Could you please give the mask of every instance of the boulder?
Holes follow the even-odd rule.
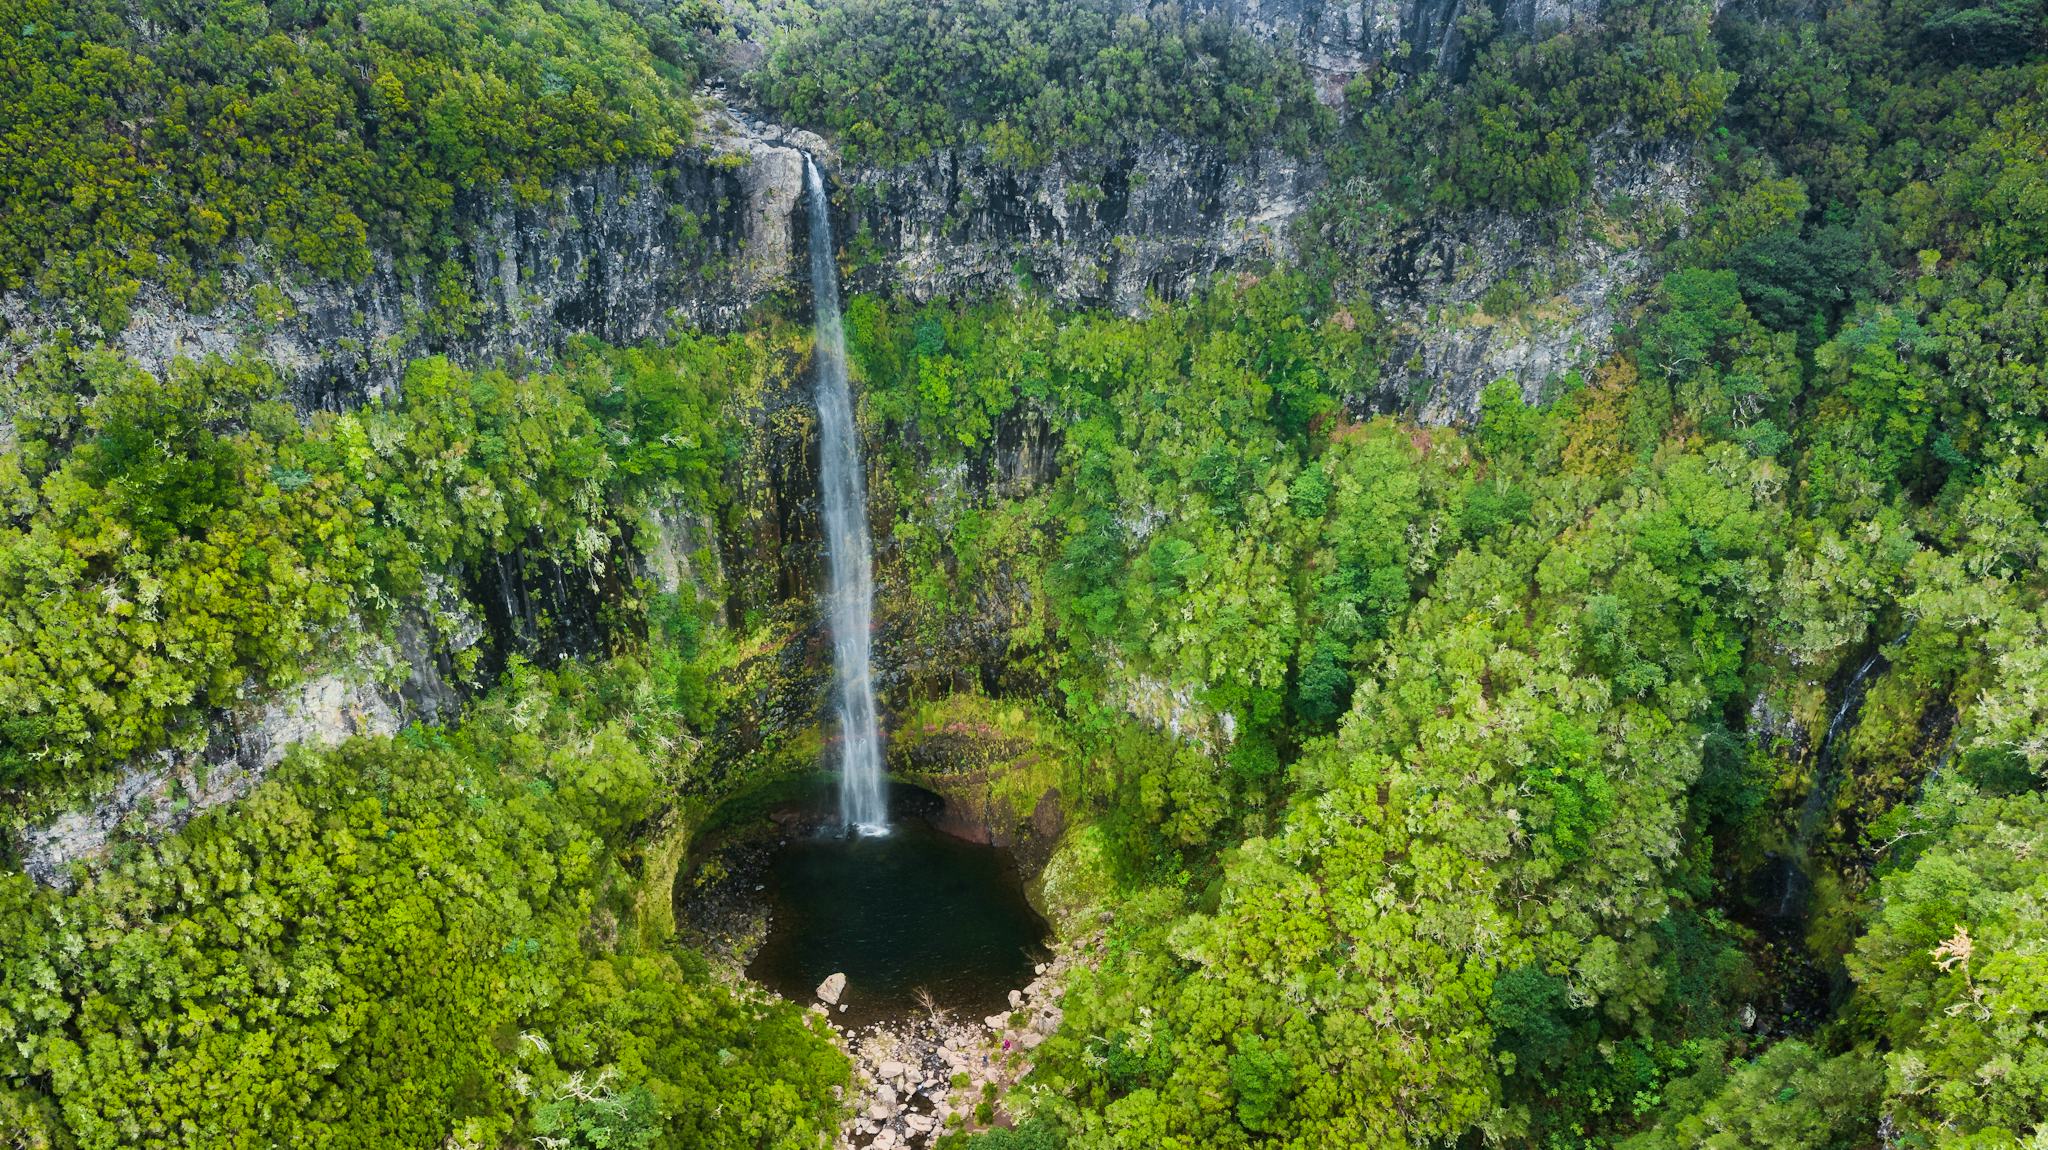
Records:
[[[838,1005],[847,983],[846,974],[835,972],[827,977],[816,989],[816,996],[827,1004]]]
[[[1023,993],[1017,990],[1011,990],[1008,995],[1009,1006],[1014,1010],[1020,1008],[1023,1003]]]

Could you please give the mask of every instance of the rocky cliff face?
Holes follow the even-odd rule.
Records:
[[[1512,0],[1476,6],[1471,0],[1193,0],[1188,9],[1218,15],[1266,40],[1288,47],[1301,59],[1325,103],[1340,103],[1344,86],[1355,77],[1385,67],[1412,74],[1431,69],[1455,71],[1465,60],[1466,47],[1459,29],[1459,21],[1474,10],[1491,10],[1508,30],[1537,39],[1598,16],[1601,0]]]
[[[1379,391],[1351,399],[1353,415],[1401,411],[1433,425],[1467,420],[1477,412],[1481,390],[1498,379],[1517,382],[1530,403],[1543,399],[1568,372],[1588,367],[1612,351],[1616,330],[1648,285],[1650,239],[1683,226],[1699,195],[1704,178],[1691,151],[1678,147],[1647,149],[1611,144],[1596,150],[1591,192],[1586,204],[1535,216],[1485,212],[1419,223],[1389,221],[1356,247],[1349,287],[1371,299],[1389,327]]]
[[[452,280],[438,266],[410,269],[381,258],[374,274],[357,284],[293,280],[259,264],[228,291],[230,302],[208,314],[194,314],[156,293],[144,295],[128,326],[112,341],[155,371],[175,359],[252,350],[282,370],[303,408],[345,408],[394,391],[409,359],[440,352],[473,364],[544,356],[571,334],[589,333],[617,343],[653,338],[677,322],[709,329],[729,329],[762,300],[784,289],[799,168],[794,150],[718,140],[717,146],[686,151],[660,167],[645,163],[602,169],[556,184],[540,204],[476,198],[464,204]],[[21,301],[9,301],[17,323],[27,312]],[[282,292],[255,292],[257,280]]]
[[[175,359],[253,352],[278,368],[306,410],[347,408],[396,391],[409,359],[441,353],[471,364],[543,359],[572,335],[589,334],[620,344],[655,338],[677,325],[711,331],[737,329],[754,308],[777,298],[803,304],[802,156],[814,153],[832,174],[837,233],[851,268],[848,291],[896,291],[915,299],[998,294],[1026,284],[1066,304],[1136,310],[1149,294],[1182,299],[1219,268],[1285,256],[1288,225],[1322,179],[1313,167],[1273,150],[1232,161],[1216,150],[1170,139],[1127,152],[1066,157],[1044,168],[1021,170],[997,164],[980,149],[950,150],[902,168],[841,168],[825,140],[722,110],[706,121],[703,143],[660,165],[641,163],[597,170],[556,184],[538,204],[475,196],[461,207],[458,250],[445,266],[403,267],[387,258],[362,282],[344,284],[296,277],[250,253],[215,310],[196,314],[159,291],[145,289],[127,327],[109,341],[159,373]],[[19,292],[0,300],[0,326],[33,338],[57,321]]]
[[[398,627],[397,648],[374,642],[341,667],[314,676],[287,691],[251,696],[215,712],[197,748],[168,750],[141,758],[124,769],[110,793],[88,809],[70,812],[22,834],[17,844],[25,872],[40,881],[68,889],[73,863],[98,858],[122,838],[151,837],[177,829],[199,812],[245,796],[295,745],[330,746],[357,735],[391,735],[409,721],[443,722],[453,716],[459,700],[455,688],[439,673],[442,665],[429,638],[434,626],[420,613],[411,611]]]
[[[1136,311],[1149,295],[1181,300],[1221,267],[1284,258],[1290,251],[1288,226],[1322,181],[1318,169],[1272,148],[1232,161],[1218,150],[1172,139],[1125,152],[1066,156],[1043,168],[1014,169],[993,162],[981,148],[948,149],[901,168],[847,168],[839,172],[849,254],[855,266],[850,290],[894,290],[913,298],[991,295],[1027,287],[1067,304]]]

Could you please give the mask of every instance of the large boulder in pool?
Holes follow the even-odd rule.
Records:
[[[832,973],[816,988],[816,996],[828,1005],[836,1005],[844,991],[848,979],[844,973]]]

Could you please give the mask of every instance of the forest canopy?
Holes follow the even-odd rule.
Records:
[[[256,256],[295,263],[317,275],[360,280],[378,251],[402,262],[442,255],[457,198],[472,193],[538,199],[556,177],[629,158],[665,156],[692,135],[696,61],[689,41],[660,33],[601,0],[433,0],[423,3],[231,1],[194,6],[159,0],[6,0],[0,12],[0,177],[9,209],[0,220],[0,291],[32,285],[108,331],[119,329],[144,282],[204,307],[219,299],[219,268]]]
[[[825,130],[856,159],[881,163],[906,162],[952,144],[981,144],[999,163],[1020,166],[1043,162],[1058,150],[1126,146],[1166,133],[1216,144],[1235,157],[1270,142],[1305,151],[1324,115],[1296,58],[1223,20],[1169,4],[1127,4],[1113,0],[856,0],[821,7],[812,20],[781,35],[755,83],[763,104],[781,116]]]

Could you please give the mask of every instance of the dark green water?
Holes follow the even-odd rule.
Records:
[[[926,990],[938,1005],[970,1018],[1007,1009],[1007,992],[1031,981],[1033,964],[1046,958],[1047,925],[1029,904],[1014,866],[1004,851],[947,836],[913,814],[915,790],[898,787],[890,799],[898,817],[885,837],[846,837],[835,828],[791,837],[771,862],[767,884],[772,916],[770,933],[748,969],[750,976],[796,1002],[812,1002],[816,986],[835,971],[847,974],[846,1011],[832,1014],[843,1025],[858,1025],[919,1011],[918,989]]]

